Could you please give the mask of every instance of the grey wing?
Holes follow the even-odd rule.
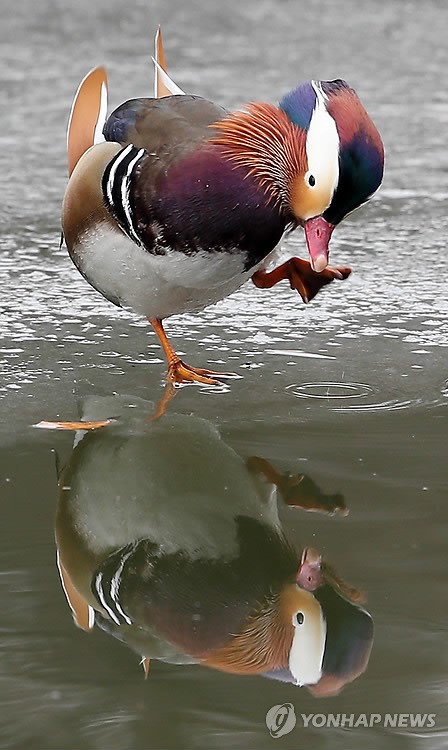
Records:
[[[158,99],[132,99],[119,106],[109,117],[102,131],[106,140],[118,142],[124,145],[132,144],[137,148],[143,148],[149,153],[156,155],[160,158],[176,156],[193,148],[199,143],[209,138],[213,133],[209,126],[227,115],[227,110],[199,96],[177,95]]]

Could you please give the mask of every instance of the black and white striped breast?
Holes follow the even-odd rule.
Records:
[[[131,198],[131,183],[140,164],[147,154],[144,148],[137,148],[130,143],[110,161],[105,170],[102,179],[102,190],[105,203],[120,227],[129,238],[138,245],[143,245],[142,240],[139,234]]]
[[[123,579],[126,574],[126,570],[131,558],[137,547],[138,543],[134,542],[110,555],[93,577],[91,588],[94,595],[101,607],[105,610],[112,621],[117,625],[132,624],[132,620],[123,608],[120,602],[120,591]]]

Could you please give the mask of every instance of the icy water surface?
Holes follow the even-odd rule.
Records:
[[[267,748],[271,746],[377,750],[447,747],[446,650],[448,313],[445,246],[448,233],[448,97],[443,82],[448,60],[445,33],[448,9],[442,0],[379,3],[341,0],[304,3],[271,0],[221,3],[144,2],[19,0],[2,8],[0,70],[3,99],[0,139],[1,236],[0,441],[2,626],[0,638],[1,746],[9,748]],[[147,95],[151,87],[151,35],[158,21],[163,23],[170,66],[181,87],[233,107],[254,99],[275,101],[300,79],[345,77],[358,91],[383,134],[387,152],[387,173],[380,195],[340,226],[332,242],[332,262],[355,269],[349,281],[334,284],[306,308],[286,284],[264,292],[249,285],[204,314],[173,319],[166,325],[173,342],[189,362],[242,375],[224,389],[189,387],[178,391],[157,429],[148,420],[164,389],[164,365],[157,342],[145,323],[112,307],[87,286],[58,245],[60,203],[66,180],[65,125],[74,90],[89,67],[104,62],[109,69],[112,107],[131,96]],[[302,489],[314,499],[336,497],[350,512],[329,517],[286,504],[279,495],[277,523],[299,552],[305,545],[318,549],[342,578],[366,592],[374,626],[373,650],[366,671],[335,697],[314,698],[307,689],[260,677],[231,675],[190,663],[174,664],[153,659],[149,681],[143,681],[138,644],[126,647],[100,629],[88,634],[74,627],[55,565],[54,518],[73,498],[58,495],[57,470],[78,488],[72,515],[85,533],[117,535],[117,546],[134,538],[139,524],[170,523],[169,538],[187,547],[190,534],[224,549],[238,493],[249,502],[247,458],[263,458],[281,474],[303,474]],[[300,714],[436,714],[433,725],[337,728],[304,727]],[[77,419],[85,408],[120,419],[110,432],[87,436],[72,452],[73,434],[36,431],[30,426],[40,420]],[[298,719],[296,728],[280,739],[271,738],[264,721],[269,707],[292,702]],[[304,238],[298,233],[287,240],[286,250],[304,256]],[[200,499],[186,491],[198,476],[205,482]],[[143,460],[155,437],[161,457]],[[185,434],[186,451],[165,436],[181,434]],[[183,604],[179,593],[179,629]]]

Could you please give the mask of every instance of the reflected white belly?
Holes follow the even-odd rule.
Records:
[[[126,397],[93,398],[83,403],[83,419],[97,419],[112,414],[121,417],[110,430],[108,439],[82,443],[78,441],[78,457],[70,479],[67,500],[70,505],[70,518],[85,546],[96,555],[124,546],[133,541],[145,538],[155,542],[165,554],[173,554],[183,549],[191,558],[233,556],[238,552],[237,518],[241,516],[253,518],[280,532],[275,488],[249,472],[243,459],[223,441],[217,429],[208,421],[185,415],[167,415],[159,422],[145,423],[149,403],[134,399],[136,413],[139,408],[146,409],[131,422]]]
[[[74,250],[74,262],[92,285],[107,297],[119,301],[121,305],[149,318],[164,318],[175,314],[197,311],[217,302],[235,291],[251,277],[255,269],[244,270],[245,257],[242,251],[214,253],[203,251],[189,256],[177,251],[171,251],[164,255],[153,255],[137,245],[123,234],[116,231],[107,224],[102,224],[94,233],[90,232],[82,237]]]

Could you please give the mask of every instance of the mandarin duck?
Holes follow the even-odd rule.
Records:
[[[58,565],[62,584],[77,625],[88,631],[96,625],[123,641],[140,654],[147,674],[151,658],[175,664],[193,663],[236,674],[262,675],[306,686],[317,694],[335,693],[365,670],[372,642],[372,618],[360,605],[359,593],[340,578],[315,550],[305,549],[300,555],[286,539],[278,514],[276,485],[265,477],[276,478],[276,470],[264,459],[246,461],[225,443],[212,423],[197,417],[172,414],[159,421],[147,421],[145,413],[151,413],[151,404],[142,400],[116,397],[85,399],[82,416],[87,425],[104,421],[112,414],[120,419],[99,431],[78,431],[72,456],[60,477],[60,489],[55,526]],[[334,498],[329,496],[329,511],[334,511]],[[292,504],[300,505],[298,490]]]
[[[129,99],[107,118],[107,80],[104,68],[94,69],[81,83],[73,104],[68,131],[69,180],[63,203],[62,226],[69,254],[83,277],[108,300],[148,318],[158,336],[168,361],[168,380],[175,383],[189,382],[216,383],[213,372],[184,365],[167,339],[161,320],[173,315],[198,311],[226,297],[251,278],[259,288],[268,288],[286,278],[307,303],[328,282],[348,277],[351,269],[328,266],[330,236],[345,216],[370,199],[382,182],[384,154],[380,135],[354,90],[343,80],[305,82],[284,96],[278,106],[257,101],[234,113],[199,96],[184,95],[167,74],[160,30],[156,38],[156,81],[154,98]],[[268,273],[267,269],[285,232],[303,226],[311,263],[294,257]]]

